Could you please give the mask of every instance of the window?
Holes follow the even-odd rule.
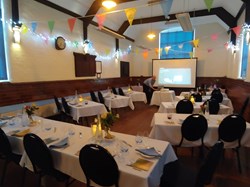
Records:
[[[194,37],[194,33],[193,31],[189,32],[180,31],[170,32],[166,32],[164,31],[160,33],[160,49],[162,49],[161,53],[160,54],[160,59],[182,58],[190,58],[190,52],[193,52],[193,46],[191,41],[192,41]],[[168,50],[166,50],[166,47],[172,47]]]
[[[0,44],[1,42],[0,49],[0,81],[4,81],[7,80],[8,76],[7,78],[7,73],[6,60],[5,55],[4,42],[4,38],[3,31],[4,33],[3,27],[2,14],[2,10],[0,6],[0,21],[1,19],[0,24]]]
[[[241,66],[240,73],[240,77],[244,79],[245,78],[246,78],[247,69],[248,59],[249,44],[247,42],[245,36],[246,38],[246,34],[244,34],[243,40],[242,44],[243,42],[242,51],[242,57]]]

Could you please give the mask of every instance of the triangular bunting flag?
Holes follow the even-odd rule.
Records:
[[[241,26],[239,26],[232,28],[232,29],[236,35],[238,37],[240,34],[241,30]]]
[[[160,55],[162,55],[162,48],[160,48]]]
[[[168,52],[171,47],[165,47],[164,49],[166,54],[168,54]]]
[[[26,34],[28,32],[28,28],[27,25],[23,24],[22,23],[21,29],[23,34]]]
[[[227,50],[229,45],[227,41],[224,45],[224,46]]]
[[[71,32],[73,31],[76,20],[76,18],[69,18],[68,21],[69,28]]]
[[[73,44],[75,48],[78,48],[79,43],[77,42],[79,41],[74,41]]]
[[[108,55],[110,54],[110,49],[105,49],[105,54]]]
[[[193,44],[195,48],[197,48],[199,43],[199,39],[195,39],[197,40],[193,40]]]
[[[147,59],[148,55],[148,51],[144,51],[143,54],[144,59]]]
[[[208,11],[209,12],[210,12],[213,2],[213,0],[204,0],[205,3],[207,7]]]
[[[136,55],[137,54],[139,53],[139,49],[137,47],[135,50]]]
[[[96,15],[98,23],[99,30],[100,29],[102,29],[104,21],[105,21],[106,15],[104,14],[100,14]]]
[[[132,21],[133,22],[136,11],[136,8],[127,8],[129,9],[125,9],[125,13],[127,17],[129,24],[132,25]]]
[[[206,50],[209,52],[207,53],[209,53],[213,51],[214,50],[210,48]]]
[[[51,34],[54,28],[55,21],[48,21],[48,24]]]
[[[31,23],[32,31],[33,32],[35,32],[37,27],[37,22],[33,22]]]
[[[158,57],[159,52],[159,48],[155,48],[155,52]]]
[[[183,47],[183,44],[179,44],[178,47],[180,49],[184,48]]]
[[[193,58],[193,52],[190,52],[189,54],[190,58]]]
[[[216,39],[217,41],[218,35],[219,34],[212,34],[211,36],[211,40],[215,41]]]

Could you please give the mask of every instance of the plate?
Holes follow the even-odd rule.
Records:
[[[6,121],[0,121],[0,126],[2,126],[6,124],[8,122]]]

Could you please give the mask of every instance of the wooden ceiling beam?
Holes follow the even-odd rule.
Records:
[[[197,17],[211,15],[216,15],[223,21],[231,28],[235,26],[235,18],[223,8],[221,7],[217,7],[219,8],[212,8],[209,13],[207,9],[202,10],[198,10],[189,12],[191,18],[192,17]],[[176,20],[175,14],[170,14],[168,19],[165,18],[165,16],[160,16],[150,17],[146,18],[134,19],[132,25],[144,24],[149,23],[165,21]],[[119,28],[117,32],[120,34],[123,34],[127,29],[130,26],[128,20],[124,21],[120,28]]]

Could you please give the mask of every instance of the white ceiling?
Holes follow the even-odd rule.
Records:
[[[155,3],[148,7],[148,0],[137,0],[134,1],[118,4],[118,6],[107,14],[104,22],[104,26],[116,31],[119,29],[123,22],[127,20],[124,10],[127,8],[136,8],[137,10],[134,19],[138,19],[157,16],[164,15],[161,5],[161,3]],[[84,17],[92,4],[95,0],[48,0],[51,2],[78,14]],[[169,14],[174,14],[182,12],[186,12],[207,9],[204,0],[173,0],[173,2]],[[142,24],[129,26],[129,28],[125,31],[124,35],[134,39],[143,31],[151,28],[163,30],[170,27],[170,24],[165,25],[166,21],[163,22],[156,22],[151,24]],[[243,3],[241,0],[214,0],[211,8],[222,7],[234,17],[237,15]],[[196,17],[191,19],[193,25],[203,23],[201,24],[212,22],[218,22],[227,29],[227,25],[223,22],[216,16],[207,16],[203,17]],[[101,13],[106,12],[105,8],[100,8],[97,14]],[[94,18],[93,21],[97,22],[96,18]],[[158,0],[161,1],[169,1],[167,0]]]

